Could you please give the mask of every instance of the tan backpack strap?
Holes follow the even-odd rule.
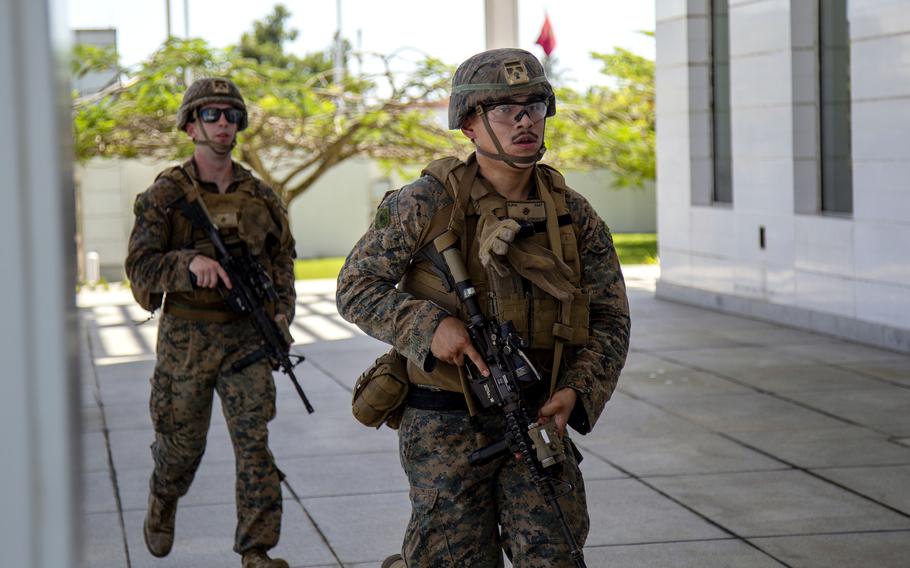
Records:
[[[551,397],[556,389],[565,343],[572,339],[571,312],[573,300],[560,301],[560,311],[558,320],[554,327],[555,342],[554,349],[554,354],[549,393]],[[558,213],[556,201],[543,181],[543,169],[536,166],[535,173],[540,198],[544,202],[547,214],[547,231],[551,250],[560,260],[564,260],[558,221]],[[548,176],[553,182],[553,175]],[[578,261],[576,258],[576,270]],[[562,181],[561,175],[558,180]]]
[[[448,224],[448,228],[460,237],[464,235],[464,222],[473,184],[476,178],[478,167],[476,158],[472,155],[466,163],[466,170],[462,176],[455,197],[455,206]]]
[[[449,196],[453,198],[453,203],[446,206],[436,211],[429,222],[422,231],[418,239],[415,251],[419,250],[447,231],[451,230],[460,238],[464,230],[464,220],[473,182],[476,177],[477,167],[476,159],[472,156],[467,161],[467,169],[459,182],[454,174],[450,172],[444,181],[438,179],[435,175],[425,172],[426,175],[432,175],[442,184]]]
[[[419,251],[426,245],[433,241],[436,237],[447,231],[452,212],[454,209],[454,202],[436,211],[433,215],[430,221],[423,229],[418,239],[415,251]]]
[[[549,393],[550,397],[554,394],[557,385],[559,372],[565,344],[572,337],[571,318],[572,299],[566,302],[560,302],[560,315],[559,320],[554,326],[554,352]],[[562,334],[557,332],[562,330]]]
[[[558,221],[558,214],[555,202],[549,191],[544,184],[542,179],[540,170],[535,167],[535,173],[538,190],[541,199],[544,203],[546,211],[547,234],[549,239],[551,251],[561,260],[564,260],[562,252]]]

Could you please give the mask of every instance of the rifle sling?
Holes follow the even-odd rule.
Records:
[[[237,373],[257,362],[267,357],[267,355],[264,350],[260,348],[254,351],[233,363],[231,367],[233,372]]]

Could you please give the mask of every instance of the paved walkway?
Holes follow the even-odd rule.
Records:
[[[633,317],[632,350],[618,390],[593,433],[575,438],[582,451],[592,526],[585,550],[588,567],[654,568],[771,568],[907,568],[910,564],[910,357],[769,324],[656,300],[653,295],[654,269],[630,266],[627,270]],[[399,548],[409,513],[406,481],[398,463],[396,434],[362,427],[350,415],[350,388],[357,375],[386,348],[340,319],[334,308],[333,281],[299,282],[298,316],[293,330],[308,361],[299,367],[304,387],[318,411],[308,416],[285,376],[277,375],[279,413],[271,428],[271,444],[280,467],[287,473],[282,540],[275,551],[296,567],[377,567],[382,558]],[[194,484],[179,506],[176,547],[167,559],[153,559],[145,549],[141,533],[151,462],[148,446],[152,438],[147,404],[156,322],[132,325],[145,317],[125,292],[81,293],[83,324],[84,553],[89,567],[239,567],[239,558],[231,551],[234,527],[233,456],[222,417],[215,411],[207,451]]]

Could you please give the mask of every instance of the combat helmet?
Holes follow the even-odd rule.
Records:
[[[556,109],[556,102],[553,89],[546,77],[543,67],[537,58],[528,51],[515,48],[502,48],[490,50],[474,55],[462,63],[457,69],[454,75],[448,113],[449,130],[460,129],[464,120],[474,112],[478,105],[485,105],[523,95],[539,96],[547,100],[547,117],[554,116]]]
[[[229,78],[201,78],[192,83],[185,93],[177,114],[177,128],[185,132],[187,123],[192,121],[197,110],[205,105],[220,103],[228,104],[242,111],[242,116],[237,129],[238,133],[248,127],[248,115],[244,100],[238,88]]]
[[[501,161],[516,169],[522,169],[532,166],[541,159],[546,150],[545,144],[541,144],[540,150],[533,156],[517,156],[506,153],[490,124],[485,111],[486,106],[520,97],[538,98],[546,101],[546,117],[554,116],[556,109],[556,102],[553,89],[546,77],[543,67],[535,56],[524,50],[513,48],[502,48],[487,51],[474,55],[460,65],[454,75],[448,112],[450,129],[460,129],[467,118],[475,113],[481,117],[484,126],[496,147],[496,152],[488,152],[478,146],[474,148],[478,154]]]

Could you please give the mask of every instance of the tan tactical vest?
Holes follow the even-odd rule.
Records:
[[[191,180],[181,167],[174,167],[159,175],[178,185],[186,193],[198,191],[211,217],[228,249],[237,254],[244,245],[270,276],[273,272],[267,247],[280,242],[281,227],[276,224],[265,201],[258,193],[257,180],[252,177],[240,183],[235,192],[224,194],[209,192],[194,186]],[[239,317],[228,308],[217,289],[198,288],[190,292],[167,292],[165,301],[164,311],[185,319],[204,321],[230,321]],[[193,227],[191,221],[175,206],[170,212],[171,230],[169,244],[170,249],[194,249],[211,258],[216,256],[212,243],[201,231]]]
[[[570,218],[565,199],[566,186],[563,178],[556,170],[538,164],[535,171],[539,199],[520,202],[509,202],[478,178],[474,180],[464,222],[464,234],[469,236],[461,242],[462,254],[483,312],[501,321],[512,321],[521,337],[529,343],[532,357],[542,376],[551,375],[550,391],[554,390],[563,346],[583,344],[588,339],[588,296],[580,290],[581,271],[576,232]],[[548,249],[570,266],[573,300],[563,303],[515,273],[505,278],[490,277],[479,261],[478,219],[490,212],[500,219],[508,217],[533,221],[538,231],[528,239]],[[451,313],[466,319],[456,295],[450,291],[428,260],[422,259],[413,262],[400,283],[400,289],[419,298],[431,300]],[[409,361],[408,373],[411,383],[449,391],[464,392],[473,412],[473,406],[464,372],[452,365],[439,362],[433,372],[427,373]],[[432,162],[422,173],[436,177],[454,199],[467,165],[453,157]],[[436,214],[420,238],[420,245],[428,243],[446,229],[453,207],[447,207]]]

